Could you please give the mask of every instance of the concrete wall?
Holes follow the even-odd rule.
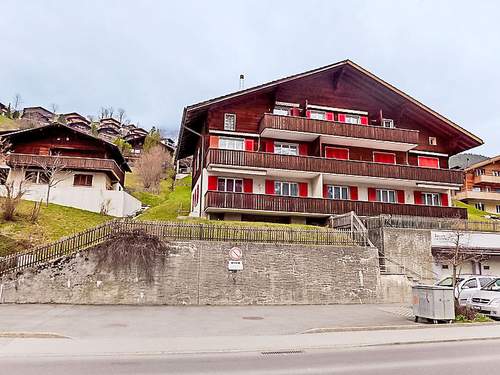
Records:
[[[95,255],[98,248],[37,269],[24,271],[13,280],[5,276],[2,281],[0,301],[10,303],[66,303],[89,304],[161,304],[176,305],[181,304],[196,305],[297,304],[369,303],[377,301],[380,281],[376,248],[345,248],[322,246],[299,246],[264,244],[243,244],[237,245],[242,249],[244,270],[234,274],[227,270],[228,250],[237,244],[213,242],[193,242],[171,242],[169,255],[158,254],[154,266],[154,280],[151,284],[137,276],[137,272],[125,268],[115,273],[98,270]]]

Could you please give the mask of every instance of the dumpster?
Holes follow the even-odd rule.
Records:
[[[454,297],[453,288],[433,285],[416,285],[412,287],[413,305],[413,311],[416,323],[419,318],[425,318],[436,323],[439,321],[447,321],[451,323],[455,318]]]

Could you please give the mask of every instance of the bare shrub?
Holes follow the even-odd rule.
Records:
[[[154,282],[154,271],[155,261],[165,259],[165,256],[169,254],[169,244],[155,236],[150,235],[143,231],[137,230],[136,231],[124,232],[115,235],[94,250],[97,255],[97,270],[103,272],[107,272],[115,274],[125,271],[129,273],[135,271],[138,278],[143,278],[149,283]]]
[[[159,185],[162,179],[165,178],[168,170],[173,168],[172,158],[168,152],[161,146],[154,146],[148,151],[143,153],[135,165],[135,170],[140,179],[144,189],[155,192],[159,192]]]
[[[41,208],[42,203],[41,199],[40,201],[35,201],[31,211],[30,214],[29,221],[32,223],[36,223],[38,220]]]
[[[15,212],[23,197],[28,191],[26,184],[26,180],[24,178],[16,184],[15,181],[8,181],[3,185],[4,193],[3,197],[0,200],[0,206],[2,210],[2,215],[4,220],[11,221],[14,219]],[[22,175],[24,176],[24,171],[22,171]]]

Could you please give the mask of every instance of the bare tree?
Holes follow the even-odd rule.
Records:
[[[42,170],[42,177],[47,185],[46,202],[46,206],[48,206],[50,198],[50,193],[52,188],[64,181],[70,177],[72,173],[66,170],[66,165],[62,157],[58,155],[48,160],[36,163]]]
[[[0,206],[2,210],[2,215],[4,219],[8,221],[13,220],[15,212],[24,195],[29,191],[26,181],[25,176],[25,170],[21,169],[19,174],[23,177],[17,182],[13,179],[10,181],[6,181],[4,185],[3,184],[4,193],[0,201]]]
[[[13,99],[13,107],[14,111],[19,111],[22,103],[22,99],[20,94],[18,93],[16,93]]]
[[[122,125],[126,120],[126,111],[122,108],[118,108],[117,111],[117,119]]]
[[[51,110],[54,115],[56,115],[56,114],[58,110],[58,105],[56,103],[52,103],[50,106]]]
[[[173,168],[173,162],[171,157],[168,152],[166,152],[162,146],[156,146],[143,153],[136,164],[135,169],[143,185],[144,189],[152,191],[158,191],[161,180],[166,177],[167,171]]]

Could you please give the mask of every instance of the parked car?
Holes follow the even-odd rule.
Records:
[[[468,299],[466,305],[471,308],[479,312],[489,316],[496,319],[500,318],[500,278],[495,278],[494,280],[480,290],[472,294]]]
[[[472,275],[460,275],[457,279],[457,285],[455,289],[454,294],[455,298],[458,299],[459,304],[465,306],[469,297],[476,292],[478,292],[483,287],[487,285],[495,279],[495,276]],[[441,286],[445,286],[452,287],[453,281],[452,276],[449,276],[436,283],[436,285]]]

